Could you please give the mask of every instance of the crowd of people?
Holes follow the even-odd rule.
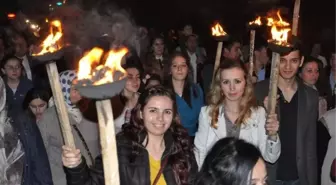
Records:
[[[323,55],[315,49],[309,54],[304,54],[298,44],[290,52],[282,54],[279,67],[278,100],[275,114],[268,114],[268,93],[270,85],[270,55],[266,38],[257,37],[255,44],[253,76],[249,74],[249,66],[242,48],[244,43],[233,37],[223,43],[223,50],[219,67],[214,72],[214,63],[207,54],[206,48],[199,44],[199,35],[194,33],[191,26],[187,25],[173,44],[161,35],[139,37],[140,47],[131,49],[121,64],[128,74],[126,84],[117,96],[111,98],[116,133],[120,185],[262,185],[335,185],[335,129],[336,57],[335,48],[329,48],[328,53]],[[60,123],[51,93],[48,77],[43,65],[31,56],[32,45],[22,32],[9,36],[4,33],[0,39],[1,72],[0,85],[0,184],[7,185],[52,185],[104,185],[103,162],[100,145],[95,102],[82,96],[74,85],[77,79],[76,65],[68,65],[79,61],[67,61],[77,57],[65,57],[57,62],[60,72],[60,81],[75,143],[76,149],[64,145]],[[141,33],[146,32],[145,28],[141,28]]]

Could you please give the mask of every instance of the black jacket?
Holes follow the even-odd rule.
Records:
[[[297,127],[297,141],[296,139],[297,146],[296,150],[297,160],[297,165],[300,184],[305,185],[317,185],[317,163],[316,140],[316,130],[318,115],[318,92],[315,90],[303,84],[303,82],[299,79],[297,79],[298,85],[298,104]],[[256,84],[255,89],[255,94],[258,101],[261,106],[263,101],[263,99],[268,95],[270,80],[265,80]],[[276,177],[277,163],[273,164],[268,164],[268,172],[269,180],[271,184],[275,184]],[[278,120],[280,121],[282,116],[287,116],[285,115],[280,115],[279,107],[277,108]]]
[[[130,158],[133,148],[131,141],[121,134],[117,138],[117,146],[119,167],[120,183],[122,185],[151,185],[150,179],[149,158],[147,150],[143,146],[139,144],[137,148],[139,153],[132,161]],[[102,158],[100,155],[96,159],[94,167],[90,170],[87,166],[85,160],[76,168],[65,168],[66,176],[68,185],[104,185],[104,176]],[[177,185],[172,168],[168,160],[167,164],[163,171],[163,175],[167,184],[168,185]],[[165,134],[165,138],[166,149],[163,154],[162,161],[171,155],[172,141],[173,139],[170,132]],[[190,182],[194,179],[198,168],[194,156],[191,156],[194,158],[190,161],[192,166],[189,173],[189,180]]]

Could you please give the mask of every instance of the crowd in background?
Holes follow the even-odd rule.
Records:
[[[281,56],[279,75],[277,110],[275,114],[267,114],[267,109],[270,73],[272,69],[267,39],[257,35],[255,43],[253,76],[249,76],[248,53],[248,44],[233,36],[223,43],[222,59],[218,70],[214,71],[214,62],[208,54],[207,48],[199,43],[201,35],[196,34],[191,25],[186,25],[178,34],[171,32],[167,35],[150,34],[146,28],[140,27],[136,45],[130,47],[131,52],[126,55],[122,64],[127,73],[127,81],[120,93],[111,99],[117,140],[120,181],[122,185],[175,184],[184,185],[188,184],[207,185],[237,184],[322,185],[335,185],[335,127],[336,57],[335,48],[331,47],[326,48],[317,42],[312,48],[310,53],[303,53],[300,46]],[[47,75],[44,65],[34,59],[31,54],[34,46],[26,37],[25,33],[17,32],[9,36],[4,32],[0,38],[1,79],[0,118],[0,184],[11,185],[18,184],[93,185],[104,184],[104,175],[96,113],[95,102],[82,96],[74,86],[77,77],[76,68],[78,61],[70,52],[57,62],[62,89],[77,150],[64,146],[62,134]]]

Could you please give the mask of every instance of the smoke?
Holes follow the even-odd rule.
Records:
[[[61,19],[63,24],[65,41],[72,45],[76,45],[85,50],[86,50],[95,46],[100,46],[105,49],[109,49],[112,47],[118,47],[122,46],[135,47],[137,31],[138,30],[130,15],[125,11],[119,9],[115,6],[104,3],[94,7],[89,10],[85,10],[78,5],[74,5],[66,6],[54,13],[53,17]]]

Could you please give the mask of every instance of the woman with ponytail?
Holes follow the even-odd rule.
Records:
[[[279,126],[276,113],[267,117],[264,107],[258,107],[253,91],[253,85],[247,71],[241,63],[227,59],[224,61],[216,72],[212,85],[207,97],[208,106],[202,107],[199,119],[199,127],[195,137],[195,145],[197,149],[195,153],[198,165],[201,166],[206,155],[209,150],[219,139],[227,137],[233,137],[242,139],[257,146],[260,150],[265,161],[273,163],[277,161],[281,151],[280,142],[277,133]]]

